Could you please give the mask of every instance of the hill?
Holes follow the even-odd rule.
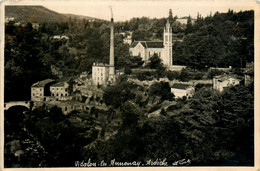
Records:
[[[20,21],[27,22],[35,22],[39,23],[48,22],[59,22],[57,23],[67,22],[71,16],[72,19],[73,18],[80,20],[84,19],[93,21],[94,20],[100,20],[92,17],[78,15],[70,14],[62,14],[48,9],[42,6],[6,6],[5,9],[5,17],[8,18],[14,17],[14,21],[16,22]]]
[[[70,18],[71,16],[72,19],[76,18],[78,20],[83,20],[84,19],[90,21],[106,21],[104,20],[92,17],[80,15],[70,14],[63,14],[67,17]]]

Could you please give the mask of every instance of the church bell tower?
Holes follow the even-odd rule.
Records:
[[[164,56],[162,61],[164,65],[169,66],[173,65],[172,64],[172,27],[169,21],[170,17],[172,14],[171,8],[169,12],[169,17],[168,17],[166,25],[164,29],[164,35],[163,39],[164,49]]]

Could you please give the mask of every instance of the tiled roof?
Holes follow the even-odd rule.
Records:
[[[110,66],[108,64],[104,63],[93,63],[93,66],[95,67],[99,67]]]
[[[67,82],[71,80],[71,77],[63,77],[56,80],[58,82]]]
[[[163,45],[163,41],[147,41],[146,44],[147,44],[147,48],[163,48],[164,46]]]
[[[59,82],[55,84],[50,86],[51,87],[64,87],[65,83],[66,82]]]
[[[46,79],[44,80],[43,80],[33,84],[32,87],[43,87],[47,84],[55,81],[51,79]]]
[[[136,41],[131,44],[131,48],[133,48],[140,42],[144,48],[163,48],[164,46],[163,45],[163,41]]]
[[[186,84],[176,83],[172,85],[172,88],[179,89],[184,89],[184,90],[191,86],[192,85]]]

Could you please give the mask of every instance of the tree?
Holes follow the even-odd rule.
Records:
[[[157,82],[151,85],[149,91],[149,95],[154,96],[158,96],[162,99],[160,100],[173,100],[173,94],[171,93],[171,89],[169,83],[167,82],[162,82],[162,81],[158,83]]]
[[[140,56],[129,56],[127,60],[126,58],[126,65],[130,66],[132,68],[140,68],[143,64],[144,62]]]
[[[114,85],[107,87],[104,93],[103,97],[105,104],[109,106],[114,106],[112,107],[117,108],[119,107],[125,102],[134,98],[136,96],[131,91],[135,86],[131,83],[129,83],[125,80],[123,80],[115,85]]]
[[[148,62],[147,66],[152,69],[157,69],[162,63],[162,61],[156,53],[154,55],[149,58],[149,62]]]

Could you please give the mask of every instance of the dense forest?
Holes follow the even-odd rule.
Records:
[[[54,107],[47,111],[43,106],[30,111],[18,108],[12,108],[5,112],[5,167],[70,167],[75,166],[75,161],[89,161],[99,163],[103,160],[108,163],[114,159],[118,161],[141,161],[145,166],[147,161],[166,158],[169,167],[176,161],[183,159],[192,161],[187,165],[196,166],[253,166],[254,160],[254,85],[230,87],[221,93],[205,87],[198,88],[194,97],[189,100],[185,99],[172,100],[167,83],[157,83],[149,89],[128,82],[123,78],[120,83],[107,90],[104,96],[105,103],[112,108],[105,111],[93,107],[89,112],[74,111],[65,116],[58,107]],[[150,118],[146,115],[157,108],[165,100],[172,101],[172,105],[166,108],[162,108],[159,116]],[[137,90],[147,92],[148,100],[143,101],[141,96],[135,94]],[[122,120],[119,128],[113,127],[112,121],[118,119]],[[112,129],[118,131],[108,139],[104,135]],[[94,128],[98,120],[102,124],[101,132]],[[152,99],[158,99],[156,104],[149,104]],[[103,119],[96,119],[97,116]]]
[[[254,11],[234,12],[230,9],[227,13],[218,13],[202,18],[199,13],[194,24],[188,19],[187,26],[176,22],[177,17],[170,16],[175,42],[173,46],[173,58],[174,64],[185,65],[189,68],[178,72],[167,71],[156,55],[152,57],[146,67],[153,71],[145,73],[133,73],[134,69],[143,67],[143,61],[138,57],[129,57],[129,45],[123,43],[124,36],[118,33],[132,31],[132,40],[161,40],[166,19],[133,18],[129,21],[115,23],[115,55],[116,69],[125,69],[125,74],[118,79],[117,84],[106,88],[103,97],[104,102],[109,109],[103,110],[93,107],[88,111],[74,111],[65,116],[57,106],[46,110],[44,106],[28,110],[22,107],[11,108],[5,112],[5,167],[50,167],[75,166],[75,161],[86,161],[91,160],[99,163],[103,160],[109,161],[113,159],[120,161],[140,161],[145,164],[147,160],[166,159],[170,167],[176,161],[183,159],[191,160],[191,166],[254,166],[254,83],[248,86],[240,85],[228,88],[221,93],[205,86],[197,85],[194,97],[190,99],[183,98],[175,100],[168,82],[156,82],[148,87],[129,82],[127,78],[136,78],[141,81],[156,78],[166,77],[170,80],[177,79],[181,81],[187,81],[191,79],[201,79],[206,72],[208,79],[223,72],[217,71],[206,71],[210,67],[233,67],[235,72],[241,73],[240,68],[254,61]],[[5,24],[5,101],[30,99],[30,88],[33,83],[48,78],[58,78],[57,71],[61,72],[64,77],[68,76],[75,77],[83,71],[91,72],[93,62],[109,62],[109,46],[110,26],[108,21],[90,21],[69,16],[68,21],[60,22],[41,22],[38,29],[33,28],[33,23],[17,24],[11,21]],[[148,114],[160,109],[159,116],[148,118]],[[54,38],[58,35],[65,36],[65,38]],[[118,122],[118,127],[114,126],[114,121]],[[164,108],[165,103],[172,104]],[[106,136],[112,130],[113,134]]]

